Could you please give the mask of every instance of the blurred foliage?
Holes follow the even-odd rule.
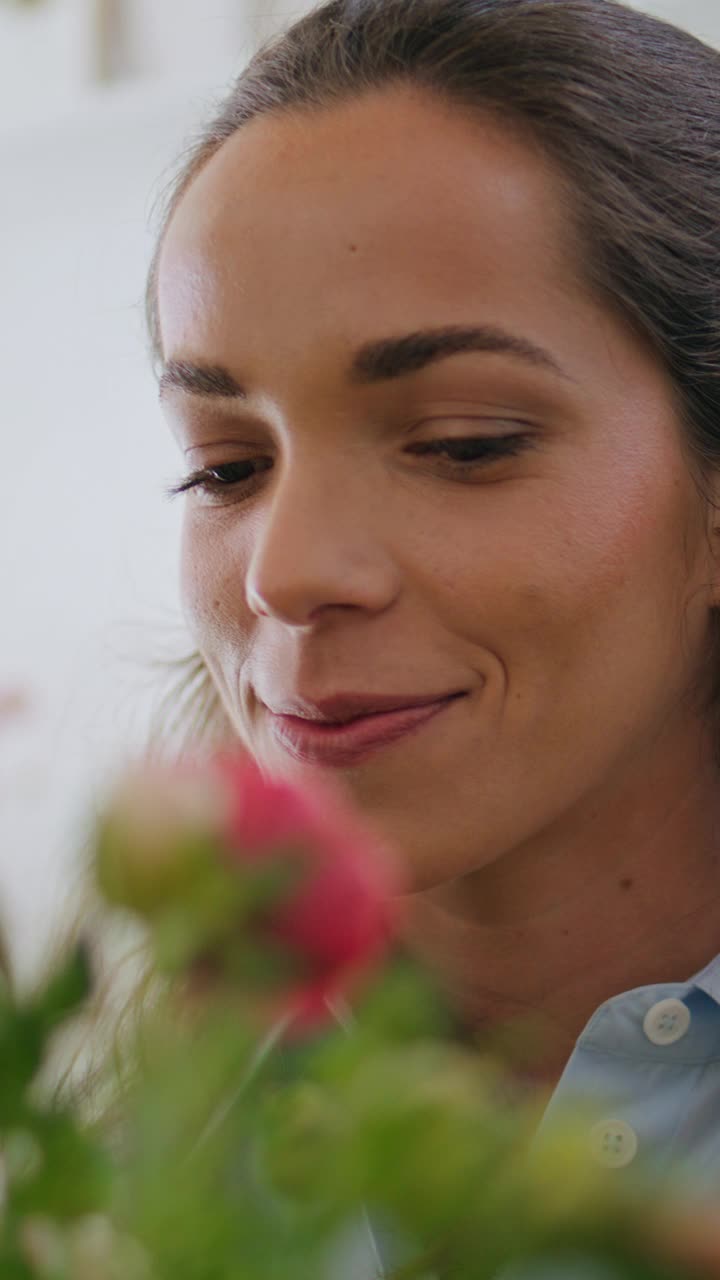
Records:
[[[303,888],[286,875],[287,843],[236,865],[231,875],[223,844],[183,840],[175,802],[153,815],[151,840],[132,824],[131,877],[121,875],[120,825],[101,825],[98,842],[99,871],[126,909],[133,896],[152,924],[163,980],[138,1017],[121,1057],[111,1057],[95,1087],[112,1102],[91,1122],[83,1093],[75,1099],[41,1085],[55,1036],[88,1008],[93,996],[92,968],[85,945],[76,945],[39,991],[22,999],[0,984],[0,1277],[4,1280],[346,1280],[352,1250],[365,1249],[367,1280],[375,1280],[371,1233],[382,1242],[388,1280],[478,1280],[529,1275],[544,1261],[581,1279],[591,1264],[613,1280],[677,1280],[686,1272],[670,1266],[653,1244],[655,1228],[674,1190],[641,1172],[606,1170],[590,1158],[587,1117],[577,1113],[538,1133],[544,1098],[519,1081],[496,1054],[461,1044],[433,980],[396,947],[353,988],[352,1012],[336,989],[322,1016],[308,1022],[287,1004],[281,1013],[267,992],[288,981],[288,951],[270,926],[280,905],[284,921]],[[155,891],[162,880],[178,937],[194,944],[168,945],[168,922]],[[290,796],[269,787],[266,800],[274,831]],[[168,875],[168,849],[178,840],[178,875]],[[141,851],[159,857],[160,879],[142,862]],[[335,847],[340,873],[348,841]]]
[[[16,1003],[3,992],[0,1138],[5,1186],[0,1239],[0,1276],[73,1280],[316,1280],[342,1276],[342,1242],[367,1230],[365,1213],[403,1248],[391,1277],[486,1280],[530,1259],[582,1256],[626,1280],[668,1280],[675,1273],[647,1253],[648,1223],[656,1210],[656,1189],[593,1164],[587,1150],[587,1126],[579,1116],[537,1140],[541,1100],[512,1081],[500,1064],[447,1038],[447,1016],[430,982],[397,954],[358,1003],[349,1030],[333,1022],[298,1040],[270,1031],[259,1042],[256,1025],[246,1022],[231,983],[198,1000],[187,987],[167,988],[140,1021],[131,1052],[132,1068],[115,1087],[122,1095],[114,1124],[82,1124],[72,1109],[37,1097],[33,1085],[59,1020],[73,1015],[89,994],[86,956],[81,946],[44,991],[28,1002]]]

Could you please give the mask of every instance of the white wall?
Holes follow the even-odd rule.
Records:
[[[630,6],[664,19],[688,30],[710,43],[720,44],[720,5],[717,0],[647,0],[635,3]]]
[[[93,84],[102,74],[142,80],[183,81],[187,76],[194,80],[219,67],[231,66],[238,55],[311,6],[308,0],[39,0],[21,5],[17,0],[0,0],[0,127],[64,109],[74,101],[80,88]],[[720,43],[720,5],[717,0],[640,0],[634,5],[688,28],[705,39]]]
[[[168,634],[178,622],[176,567],[179,509],[164,502],[161,488],[175,476],[179,462],[157,407],[154,385],[145,352],[141,308],[145,267],[150,250],[148,223],[152,194],[188,129],[207,108],[208,91],[174,95],[109,93],[71,123],[39,127],[0,139],[0,299],[0,445],[0,683],[26,687],[33,703],[28,716],[0,730],[0,913],[10,920],[21,973],[32,971],[75,876],[72,859],[81,839],[83,818],[94,789],[115,760],[143,737],[154,681],[147,659],[170,648]]]
[[[162,486],[174,476],[178,462],[158,410],[145,350],[140,304],[150,243],[148,220],[152,195],[188,132],[205,113],[213,91],[222,88],[231,65],[243,64],[257,35],[267,35],[280,18],[303,9],[287,0],[244,13],[228,0],[129,0],[125,51],[127,81],[112,89],[92,90],[93,50],[89,0],[48,0],[46,9],[10,13],[0,4],[0,684],[26,686],[34,704],[26,719],[0,730],[0,914],[8,920],[20,977],[32,976],[77,880],[76,859],[88,807],[111,768],[141,740],[155,686],[146,659],[168,647],[167,637],[179,620],[176,568],[179,510],[162,501]],[[642,7],[683,22],[720,45],[719,0],[657,0]]]

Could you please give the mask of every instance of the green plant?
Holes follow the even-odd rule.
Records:
[[[81,942],[36,995],[19,1000],[5,983],[0,989],[0,1141],[4,1186],[0,1236],[0,1275],[6,1280],[311,1280],[344,1276],[348,1251],[372,1223],[385,1241],[386,1275],[396,1280],[490,1280],[506,1268],[544,1258],[592,1259],[626,1280],[665,1280],[685,1273],[656,1259],[650,1226],[663,1211],[657,1184],[614,1179],[589,1158],[582,1117],[569,1117],[540,1140],[536,1134],[542,1099],[517,1083],[501,1060],[457,1043],[451,1017],[431,979],[397,946],[392,931],[398,878],[388,854],[330,792],[303,793],[268,779],[248,763],[224,760],[133,776],[120,788],[97,830],[97,875],[111,906],[143,920],[160,979],[125,1048],[123,1071],[107,1066],[113,1110],[89,1123],[81,1106],[43,1085],[43,1068],[58,1032],[87,1007],[93,984],[88,950]]]

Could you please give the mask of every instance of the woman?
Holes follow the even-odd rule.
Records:
[[[597,1159],[618,1169],[652,1154],[712,1176],[720,1167],[720,1128],[712,1113],[720,1091],[719,717],[720,473],[720,55],[688,35],[609,0],[329,0],[263,49],[250,64],[191,155],[172,193],[149,283],[149,310],[163,402],[185,459],[184,597],[203,663],[230,728],[268,769],[299,777],[332,771],[397,843],[412,870],[406,932],[440,974],[467,1028],[496,1034],[530,1014],[537,1032],[526,1069],[555,1089],[552,1106],[576,1094],[604,1100],[588,1139]]]

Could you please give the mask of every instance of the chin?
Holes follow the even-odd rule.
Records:
[[[375,828],[395,852],[402,869],[406,896],[430,892],[473,873],[478,869],[478,860],[482,858],[481,851],[474,850],[475,857],[472,863],[468,863],[466,842],[461,850],[448,844],[440,830],[435,839],[425,825],[420,828],[406,820],[395,823],[390,819],[383,821],[382,812],[367,813]]]
[[[405,894],[412,895],[429,891],[470,874],[491,857],[484,859],[475,842],[473,863],[468,862],[469,837],[459,834],[455,843],[448,842],[448,828],[456,814],[442,812],[431,828],[416,796],[408,797],[407,781],[390,777],[382,769],[365,772],[353,770],[330,770],[297,761],[265,741],[258,742],[249,743],[249,751],[263,772],[301,787],[312,786],[313,781],[336,790],[344,801],[361,819],[365,819],[395,853],[405,879]]]

